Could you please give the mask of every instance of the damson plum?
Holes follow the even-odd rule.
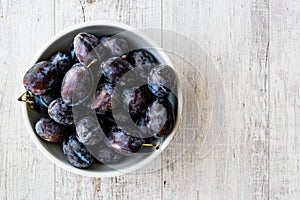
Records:
[[[55,55],[54,53],[50,59],[50,61],[54,66],[55,64],[58,70],[60,75],[61,74],[64,75],[71,67],[71,60],[70,56],[64,53],[60,52],[56,52]]]
[[[154,62],[156,62],[154,57],[151,53],[144,49],[138,49],[133,51],[132,51],[127,54],[126,56],[126,60],[134,67],[138,67],[143,65],[145,66],[152,67]]]
[[[41,95],[52,89],[52,88],[55,84],[58,76],[58,71],[56,65],[54,65],[50,62],[46,61],[42,61],[42,62],[37,63],[27,71],[23,79],[23,82],[25,89],[35,95]]]
[[[98,61],[102,61],[102,60],[106,55],[107,57],[107,52],[104,48],[99,39],[95,36],[91,34],[87,33],[79,33],[74,39],[73,43],[74,47],[74,49],[77,59],[82,63],[86,65],[88,65],[92,60],[97,59]]]
[[[146,123],[148,128],[151,132],[152,134],[157,136],[159,137],[168,135],[173,129],[175,122],[174,110],[172,108],[171,104],[167,101],[160,100],[156,100],[149,106],[146,115]]]
[[[77,136],[79,141],[85,145],[93,145],[97,144],[101,142],[104,136],[104,134],[102,130],[101,129],[100,125],[97,120],[90,116],[87,116],[83,118],[76,124],[76,130]]]
[[[71,135],[63,141],[63,152],[66,157],[68,162],[73,166],[79,168],[87,168],[91,166],[94,160],[93,156],[91,154],[85,147],[82,143],[80,143],[75,135]]]
[[[95,158],[96,159],[103,164],[109,164],[118,163],[122,158],[123,157],[119,154],[113,151],[104,144],[94,147],[95,149],[95,151],[93,151],[93,155]]]
[[[95,110],[96,110],[97,114],[104,114],[108,112],[114,107],[115,103],[114,99],[112,97],[113,92],[114,88],[112,84],[106,83],[99,85],[96,90],[96,92],[93,98],[92,97],[91,108]]]
[[[80,103],[81,103],[88,98],[92,90],[93,80],[93,78],[88,68],[87,68],[82,64],[77,63],[66,73],[61,86],[61,94],[63,101],[67,104],[72,105],[76,105]]]
[[[144,115],[149,105],[152,101],[152,96],[150,92],[144,88],[142,87],[133,87],[135,88],[128,89],[124,89],[123,92],[122,96],[123,98],[123,104],[125,109],[129,110],[130,114],[134,116],[139,116]]]
[[[39,136],[44,140],[50,142],[54,142],[54,143],[58,142],[62,142],[66,135],[66,133],[65,128],[61,125],[52,120],[50,117],[42,117],[35,125],[35,129],[38,136]]]
[[[108,137],[104,139],[105,144],[113,150],[122,155],[127,156],[133,155],[133,154],[138,152],[144,142],[145,141],[141,138],[132,136],[127,132],[119,127],[113,127],[110,132]]]
[[[127,72],[132,69],[132,66],[126,61],[118,57],[112,57],[105,61],[101,64],[102,72],[102,74],[108,82],[113,83],[117,83],[122,76]]]
[[[147,78],[148,75],[153,67],[157,65],[155,57],[149,52],[147,50],[143,49],[136,49],[138,50],[134,50],[121,57],[124,58],[135,68],[135,69],[139,77],[143,78]]]
[[[69,106],[60,98],[57,99],[51,102],[48,108],[48,113],[51,118],[58,123],[65,125],[72,125],[73,123],[73,118],[72,107]]]
[[[101,44],[107,49],[110,54],[114,57],[120,56],[128,51],[129,47],[128,43],[124,37],[117,35],[109,37],[110,36],[105,36],[100,39]]]
[[[150,91],[156,96],[160,98],[162,98],[166,97],[169,93],[169,92],[174,90],[176,88],[177,78],[175,71],[169,66],[167,65],[159,65],[161,66],[154,67],[151,71],[148,77],[148,86]]]
[[[55,87],[55,88],[51,90],[56,90],[61,87],[61,84],[64,77],[67,71],[71,68],[72,64],[71,65],[71,60],[70,56],[64,53],[60,52],[56,52],[55,55],[54,53],[50,59],[50,62],[57,67],[58,71],[58,75]]]

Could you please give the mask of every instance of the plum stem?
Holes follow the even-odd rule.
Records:
[[[92,65],[98,61],[97,59],[93,59],[87,66],[87,68],[91,67],[91,65]]]
[[[158,144],[148,144],[146,143],[142,144],[142,147],[156,147],[156,151],[157,150],[160,148],[161,142],[161,138],[160,138],[157,143]]]
[[[142,144],[143,147],[155,147],[157,145],[155,144]]]
[[[33,95],[32,95],[27,91],[25,91],[17,100],[21,102],[29,103],[30,104],[34,104],[34,101],[28,99],[33,97]]]
[[[160,147],[161,143],[161,137],[158,141],[156,148],[157,151]]]

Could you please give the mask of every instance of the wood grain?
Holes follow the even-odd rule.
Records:
[[[298,135],[300,126],[299,120],[300,112],[299,86],[300,84],[300,60],[299,53],[300,42],[299,38],[300,34],[300,23],[299,25],[300,15],[299,10],[300,6],[300,2],[296,1],[289,1],[285,3],[275,0],[270,7],[270,19],[272,28],[270,34],[270,83],[271,87],[270,102],[271,107],[270,112],[271,119],[270,124],[271,135],[270,142],[270,199],[284,199],[295,200],[300,198],[300,190],[299,186],[300,180],[300,140]]]
[[[183,1],[179,0],[155,0],[151,1],[131,0],[114,1],[110,0],[55,0],[51,1],[41,0],[0,0],[0,61],[2,69],[0,76],[0,109],[1,113],[0,128],[0,199],[161,199],[210,199],[228,199],[232,200],[253,199],[295,200],[300,198],[300,141],[297,135],[299,127],[300,99],[300,59],[298,55],[300,42],[300,3],[296,1],[262,0],[214,0],[210,1],[202,0]],[[156,161],[160,170],[148,173],[146,167],[134,173],[112,178],[92,178],[75,175],[56,166],[44,157],[30,139],[21,115],[21,105],[16,102],[16,98],[23,92],[22,79],[34,54],[54,34],[70,26],[81,22],[102,19],[122,22],[138,28],[148,27],[169,29],[178,32],[195,41],[207,53],[198,64],[200,76],[181,58],[171,53],[170,56],[180,72],[194,89],[199,98],[198,106],[199,118],[191,118],[188,114],[183,115],[183,124],[189,125],[189,119],[199,123],[199,129],[181,127],[178,133],[183,134]],[[210,126],[209,118],[216,119],[212,115],[213,106],[209,103],[212,94],[207,84],[211,77],[203,77],[203,69],[207,70],[213,66],[219,73],[224,85],[225,96],[224,100],[225,122],[220,139],[211,153],[202,159],[202,146]],[[172,37],[163,31],[159,34],[154,30],[145,32],[155,37],[157,42],[167,48],[172,41],[178,46],[174,49],[180,53],[180,45],[184,45],[179,35]],[[183,147],[193,134],[197,134],[193,143],[187,150]],[[197,47],[191,45],[189,50],[194,57],[198,55]],[[190,101],[185,110],[191,111],[197,102]],[[185,100],[189,100],[190,96],[186,93]],[[176,153],[183,155],[176,159]],[[168,162],[175,158],[176,162]]]
[[[269,31],[268,22],[268,1],[228,1],[192,1],[188,2],[178,1],[163,1],[163,27],[177,31],[194,39],[203,48],[207,50],[210,57],[215,63],[222,77],[225,88],[225,113],[226,123],[221,137],[216,147],[207,158],[201,160],[196,156],[199,152],[202,141],[201,137],[196,137],[195,144],[199,144],[197,148],[193,148],[180,159],[165,169],[163,177],[165,181],[163,193],[163,199],[268,199],[268,139],[269,135],[268,128],[268,51],[268,35]],[[192,47],[189,52],[193,53]]]
[[[54,199],[54,164],[49,161],[38,149],[33,143],[28,133],[23,120],[21,109],[22,105],[15,100],[25,91],[22,85],[23,76],[30,66],[28,66],[35,53],[54,33],[54,24],[52,23],[54,19],[54,5],[52,1],[28,0],[21,1],[9,0],[2,0],[0,3],[0,15],[2,16],[0,20],[0,57],[1,69],[0,78],[1,82],[0,91],[0,107],[1,111],[0,130],[0,155],[1,159],[0,164],[0,199]]]

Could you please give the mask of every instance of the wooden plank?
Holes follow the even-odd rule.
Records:
[[[300,25],[299,23],[300,17],[299,11],[300,7],[300,1],[287,1],[283,2],[277,0],[271,1],[270,12],[270,19],[271,25],[270,34],[270,80],[271,90],[270,98],[271,112],[270,131],[271,129],[270,148],[270,199],[300,199],[300,172],[299,168],[300,164],[300,139],[298,135],[300,124],[299,118],[300,114],[300,93],[299,89],[300,81],[300,60],[299,56],[300,46]]]
[[[164,169],[163,174],[164,183],[163,188],[163,199],[268,199],[268,152],[268,105],[268,48],[269,42],[268,33],[268,1],[259,0],[255,1],[236,1],[232,0],[220,1],[170,1],[164,0],[162,6],[163,28],[177,31],[193,39],[206,50],[219,71],[225,87],[225,116],[226,122],[220,139],[212,152],[204,159],[199,159],[200,149],[203,139],[201,135],[197,137],[192,148],[178,160]],[[191,46],[190,53],[197,54],[197,48]],[[201,123],[205,125],[210,121],[204,118]],[[209,66],[205,59],[202,64]],[[188,134],[187,130],[183,130],[182,134]],[[164,34],[163,41],[168,37]],[[164,47],[169,44],[163,43]]]
[[[24,123],[21,109],[22,105],[16,101],[17,97],[21,95],[24,91],[22,84],[24,73],[29,69],[31,60],[40,47],[54,34],[54,24],[50,22],[54,20],[54,6],[53,1],[27,0],[22,1],[10,0],[0,0],[0,61],[2,69],[0,75],[1,82],[0,89],[0,108],[1,112],[0,129],[0,139],[1,143],[0,148],[0,155],[1,159],[0,166],[0,199],[54,199],[54,166],[37,148],[32,141],[28,133]]]
[[[78,176],[70,173],[60,168],[56,168],[56,199],[75,199],[79,198],[84,199],[161,199],[161,178],[160,171],[144,174],[145,170],[140,170],[139,173],[129,174],[113,178],[91,178]],[[83,21],[100,20],[112,20],[128,24],[129,25],[140,28],[147,27],[154,27],[159,28],[161,23],[160,16],[160,0],[150,1],[137,1],[133,0],[119,1],[70,1],[56,0],[56,7],[55,11],[56,15],[56,31],[60,31],[67,27]]]

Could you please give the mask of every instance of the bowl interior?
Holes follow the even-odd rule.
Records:
[[[56,144],[48,143],[40,139],[35,133],[34,127],[36,122],[41,116],[41,115],[25,106],[25,119],[28,123],[32,138],[41,151],[51,160],[60,166],[74,173],[80,174],[82,175],[98,177],[113,176],[132,171],[137,169],[145,165],[159,155],[168,144],[172,138],[178,126],[180,109],[177,108],[177,121],[173,131],[162,144],[160,149],[151,153],[141,153],[131,157],[127,157],[122,162],[108,166],[106,166],[96,162],[88,169],[78,169],[70,165],[63,154],[60,144]],[[145,48],[156,57],[159,63],[165,63],[171,66],[173,65],[165,53],[154,43],[146,37],[141,34],[131,30],[131,28],[124,25],[101,25],[94,24],[90,25],[83,25],[79,27],[71,28],[56,36],[43,47],[31,64],[32,65],[36,62],[49,59],[53,53],[60,51],[67,52],[75,36],[81,32],[87,32],[95,35],[99,37],[103,35],[109,35],[120,34],[126,37],[130,45],[130,49]],[[180,98],[178,98],[178,105],[179,103]]]

